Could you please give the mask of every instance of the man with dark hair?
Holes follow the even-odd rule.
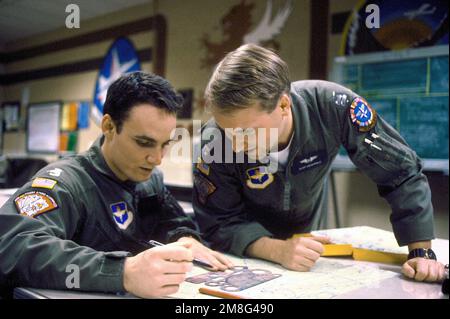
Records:
[[[164,78],[143,72],[134,72],[123,76],[114,82],[108,90],[101,127],[103,133],[87,152],[60,160],[43,168],[11,197],[0,210],[0,287],[24,286],[55,289],[72,289],[103,292],[128,292],[143,297],[156,297],[171,294],[177,291],[191,267],[193,258],[204,260],[215,268],[223,270],[232,265],[227,258],[203,245],[195,225],[164,186],[162,175],[155,167],[160,164],[170,140],[171,132],[176,126],[176,111],[181,107],[182,99]],[[155,240],[169,245],[153,248],[148,240]],[[78,269],[79,280],[69,277],[74,269]]]
[[[214,117],[202,130],[203,144],[201,158],[194,171],[194,209],[201,231],[213,248],[241,256],[247,255],[272,261],[292,270],[307,271],[313,266],[323,251],[323,244],[329,242],[327,237],[292,238],[292,235],[318,229],[325,192],[324,183],[341,144],[345,147],[353,163],[377,184],[380,195],[386,199],[392,208],[391,220],[396,238],[400,245],[408,245],[410,252],[409,259],[402,268],[406,276],[420,280],[435,281],[443,278],[443,265],[437,262],[431,247],[431,241],[434,237],[433,212],[430,189],[426,177],[422,172],[422,162],[399,134],[379,116],[365,100],[350,90],[335,83],[313,80],[290,83],[287,64],[276,53],[250,43],[230,52],[218,65],[212,75],[205,93],[207,104]],[[230,147],[234,155],[226,159]],[[240,154],[243,161],[236,161]],[[221,134],[213,134],[215,128]]]

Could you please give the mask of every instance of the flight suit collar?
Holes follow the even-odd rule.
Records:
[[[89,150],[88,155],[89,160],[95,168],[97,170],[110,178],[123,185],[131,190],[135,190],[138,183],[130,181],[121,181],[113,172],[107,164],[105,160],[101,150],[101,146],[104,141],[104,135],[97,138]]]

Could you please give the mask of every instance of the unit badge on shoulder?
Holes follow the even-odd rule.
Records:
[[[32,192],[27,192],[16,197],[14,201],[17,209],[20,214],[26,216],[34,218],[35,217],[46,212],[56,209],[58,206],[55,200],[50,196],[45,193],[37,191],[30,191]]]
[[[360,132],[366,132],[370,130],[375,126],[377,118],[376,111],[362,98],[358,97],[353,100],[351,105],[349,109],[350,111],[350,117],[353,124],[357,127]]]

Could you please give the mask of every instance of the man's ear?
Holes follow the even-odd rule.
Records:
[[[105,114],[102,119],[101,126],[102,131],[106,138],[108,139],[112,138],[113,135],[116,131],[116,127],[114,122],[109,114]]]
[[[282,115],[288,115],[288,112],[290,112],[291,104],[290,98],[289,98],[287,94],[283,93],[280,99],[280,107],[282,111]]]

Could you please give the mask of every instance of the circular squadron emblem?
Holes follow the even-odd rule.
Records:
[[[371,108],[367,102],[363,99],[358,97],[353,100],[350,109],[350,117],[353,124],[362,132],[366,132],[370,130],[375,126],[376,122],[376,114],[375,110]]]

